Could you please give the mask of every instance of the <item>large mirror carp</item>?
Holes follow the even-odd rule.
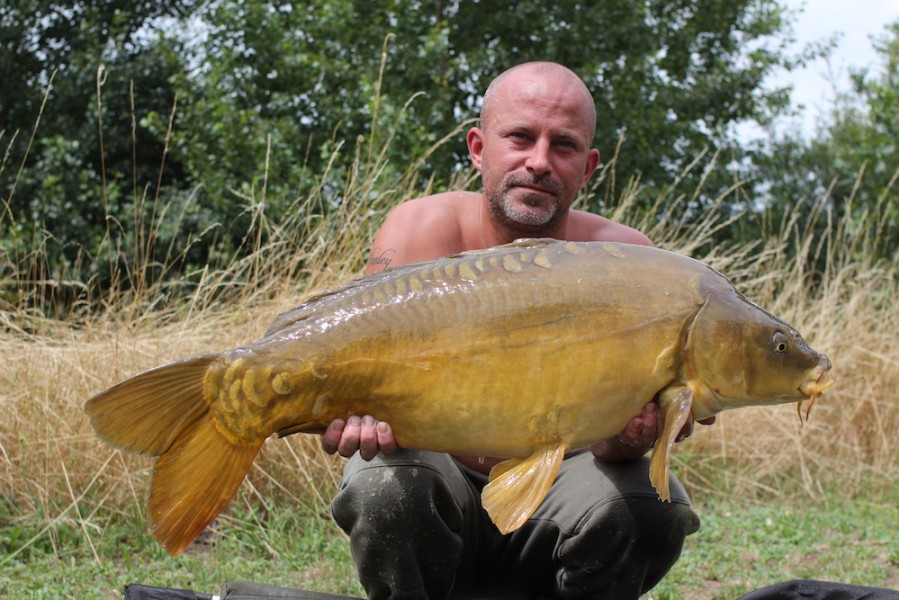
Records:
[[[669,499],[668,455],[683,424],[735,407],[812,400],[833,382],[829,358],[811,349],[795,330],[745,298],[725,277],[701,262],[656,248],[615,243],[528,240],[405,267],[362,278],[315,298],[277,318],[261,340],[235,349],[181,360],[139,374],[89,399],[85,409],[99,437],[121,449],[157,457],[149,501],[155,536],[170,553],[179,554],[232,499],[264,441],[274,433],[321,432],[332,419],[367,414],[390,423],[400,446],[472,456],[509,458],[495,467],[483,494],[483,505],[502,533],[518,529],[543,499],[555,478],[565,452],[618,434],[652,399],[660,404],[665,424],[652,454],[650,477],[662,500]]]

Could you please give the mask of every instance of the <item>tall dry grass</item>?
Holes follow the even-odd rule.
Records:
[[[173,359],[227,348],[258,338],[278,312],[293,307],[307,294],[342,283],[360,273],[372,234],[388,210],[400,201],[429,192],[429,184],[411,174],[389,189],[382,188],[383,153],[360,151],[345,184],[340,207],[325,207],[320,194],[298,199],[285,219],[270,223],[260,210],[256,227],[266,228],[268,242],[223,270],[206,273],[187,302],[160,303],[161,290],[148,285],[139,293],[113,296],[77,325],[45,319],[35,328],[36,314],[21,315],[14,306],[0,312],[0,351],[4,358],[0,374],[0,529],[24,531],[5,560],[39,542],[54,549],[64,544],[63,531],[94,547],[116,521],[144,517],[151,460],[123,454],[97,440],[81,410],[86,399],[129,375]],[[797,327],[814,347],[830,355],[838,383],[817,402],[809,421],[801,425],[794,406],[743,409],[722,415],[715,426],[700,429],[677,453],[676,467],[694,495],[784,498],[800,502],[854,497],[864,492],[893,490],[897,482],[899,413],[896,390],[899,380],[899,287],[897,259],[877,262],[867,245],[877,233],[879,214],[829,222],[828,197],[821,198],[815,218],[826,221],[826,236],[816,236],[810,223],[790,219],[777,225],[766,238],[738,247],[709,247],[716,231],[730,224],[712,209],[700,223],[687,226],[673,218],[640,221],[635,207],[643,190],[631,184],[618,197],[613,217],[644,229],[661,246],[689,254],[702,250],[708,262],[732,278],[750,298]],[[299,435],[267,443],[234,504],[265,507],[277,500],[322,514],[337,479],[339,460],[323,454],[315,437]],[[659,197],[656,213],[678,214],[675,208],[690,197],[671,194]],[[825,258],[822,272],[808,273],[805,266],[818,256]],[[249,211],[262,199],[246,198]]]

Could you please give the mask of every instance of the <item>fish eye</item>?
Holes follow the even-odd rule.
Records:
[[[775,352],[779,353],[783,353],[787,350],[788,346],[788,337],[783,333],[778,331],[773,334],[772,340],[772,346]]]

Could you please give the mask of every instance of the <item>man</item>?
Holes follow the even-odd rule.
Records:
[[[680,484],[672,479],[672,503],[661,503],[649,482],[646,452],[652,447],[660,427],[658,406],[650,401],[620,435],[568,456],[544,503],[522,528],[503,537],[480,507],[479,495],[496,460],[398,449],[389,424],[367,415],[333,422],[321,439],[325,451],[350,457],[340,491],[331,505],[336,522],[349,534],[356,567],[370,599],[391,598],[506,597],[635,599],[659,582],[679,556],[684,538],[698,529],[699,523]],[[405,202],[392,211],[375,237],[368,272],[507,243],[523,237],[545,237],[577,241],[612,241],[652,245],[642,233],[597,215],[570,209],[578,193],[588,182],[599,162],[599,152],[591,147],[596,123],[595,103],[585,85],[573,72],[555,63],[538,62],[515,66],[492,81],[483,100],[479,124],[467,133],[469,153],[482,178],[482,193],[450,192]],[[690,422],[681,434],[685,438],[693,428]]]

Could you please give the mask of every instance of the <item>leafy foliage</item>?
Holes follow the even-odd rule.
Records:
[[[863,250],[884,257],[892,257],[899,248],[899,151],[896,142],[899,125],[899,21],[886,27],[886,33],[874,45],[882,61],[881,70],[862,69],[852,73],[852,89],[840,95],[832,107],[829,119],[820,124],[816,135],[809,140],[798,134],[776,137],[755,150],[752,161],[753,173],[748,176],[767,203],[775,207],[786,207],[791,199],[814,211],[819,198],[827,198],[823,207],[835,220],[849,214],[857,221],[872,213],[881,215],[879,226],[869,237],[858,243],[873,246]]]
[[[145,126],[140,110],[169,112],[174,97],[168,79],[172,71],[182,68],[152,40],[153,22],[165,16],[177,16],[185,5],[179,0],[163,1],[95,3],[11,1],[0,8],[0,67],[5,82],[0,91],[0,136],[7,150],[0,168],[0,220],[9,227],[2,243],[14,250],[12,261],[27,270],[20,278],[32,281],[99,280],[101,287],[111,285],[112,267],[126,258],[109,252],[111,229],[125,228],[134,243],[133,223],[142,221],[149,210],[142,190],[187,184],[179,167],[172,163],[160,174],[166,140]],[[41,247],[42,262],[29,261],[30,248]],[[74,298],[63,293],[62,303]]]
[[[432,143],[451,132],[462,118],[476,116],[480,95],[493,77],[515,63],[544,59],[560,61],[582,75],[597,100],[599,119],[596,142],[609,158],[620,135],[626,139],[618,157],[619,170],[657,188],[665,186],[703,151],[728,146],[728,125],[746,119],[765,119],[785,105],[784,92],[761,90],[761,80],[773,67],[793,65],[770,41],[787,26],[776,2],[722,2],[715,0],[634,2],[617,0],[600,3],[573,0],[477,2],[344,0],[300,7],[266,2],[219,2],[203,17],[209,28],[202,43],[205,69],[197,76],[187,75],[181,83],[194,94],[194,123],[188,153],[195,159],[194,174],[208,185],[216,174],[227,174],[218,189],[259,177],[268,142],[277,163],[287,170],[301,162],[316,171],[322,157],[302,149],[319,147],[332,139],[353,140],[393,121],[409,100],[415,97],[391,146],[391,158],[403,163],[423,153]],[[468,159],[461,134],[426,165],[443,182]],[[378,64],[383,42],[389,36],[385,49],[389,68],[379,77]],[[289,181],[289,174],[269,172],[275,181]]]

